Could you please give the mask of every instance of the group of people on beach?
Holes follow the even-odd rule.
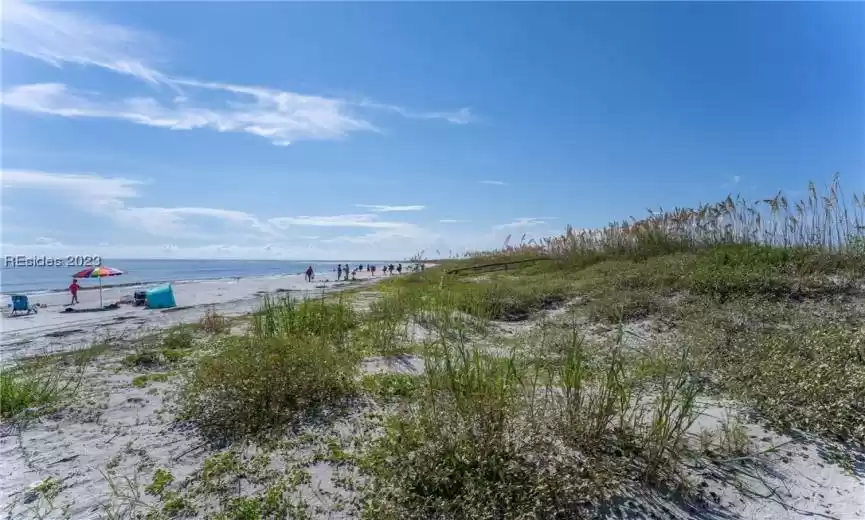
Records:
[[[378,267],[373,264],[360,264],[355,268],[352,269],[348,264],[338,264],[335,270],[337,274],[337,281],[343,280],[348,282],[350,273],[352,279],[356,279],[357,273],[365,271],[374,277]],[[403,270],[403,265],[399,263],[397,264],[385,264],[381,266],[381,271],[386,275],[393,275],[395,270],[397,274],[402,274]],[[313,267],[309,265],[305,272],[305,278],[307,282],[311,282],[315,279],[315,275]],[[418,268],[423,271],[423,264]]]
[[[348,282],[350,273],[352,280],[356,279],[357,273],[365,271],[374,277],[378,268],[375,264],[360,264],[353,269],[347,264],[338,264],[335,270],[337,274],[336,279],[338,281],[343,280]],[[386,275],[393,275],[395,270],[397,274],[402,274],[403,270],[403,265],[399,263],[397,264],[385,264],[381,266],[381,271]],[[307,282],[311,282],[315,279],[315,275],[313,267],[309,265],[305,272],[305,278]],[[409,266],[409,270],[424,271],[423,263],[418,266]]]

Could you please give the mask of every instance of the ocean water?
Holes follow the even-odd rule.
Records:
[[[331,272],[339,262],[307,261],[237,260],[160,260],[104,259],[103,265],[124,271],[123,275],[102,279],[103,286],[188,281],[227,278],[283,275],[303,273],[308,266],[312,265],[316,273]],[[8,267],[4,265],[0,267],[0,294],[32,294],[55,291],[65,291],[71,281],[71,276],[81,269],[57,267]],[[347,260],[341,264],[347,263],[351,266],[374,264],[381,265],[384,261],[355,261]],[[96,279],[81,280],[83,286],[98,284]]]

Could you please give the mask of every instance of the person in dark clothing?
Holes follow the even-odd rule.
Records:
[[[340,264],[338,264],[337,269],[337,280],[338,282],[341,278],[342,274],[342,265]]]
[[[392,275],[394,270],[394,266],[393,264],[389,264],[388,268],[390,276],[391,275]]]
[[[314,272],[312,267],[310,264],[307,269],[305,273],[305,277],[307,282],[311,282],[313,280],[314,276]]]
[[[349,265],[347,264],[345,264],[344,269],[345,277],[345,281],[348,281],[349,279]]]
[[[371,265],[370,268],[371,275],[374,277],[375,275],[376,267],[375,265]]]
[[[401,274],[402,270],[402,265],[400,264],[402,263],[398,264],[396,269],[398,274]]]

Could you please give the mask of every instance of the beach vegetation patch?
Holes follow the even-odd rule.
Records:
[[[677,483],[676,463],[685,455],[684,435],[697,416],[696,398],[701,385],[687,354],[673,351],[642,355],[625,351],[620,342],[608,349],[595,349],[583,342],[583,336],[575,328],[568,333],[548,337],[546,351],[562,353],[557,359],[537,365],[532,378],[515,351],[510,357],[490,356],[477,347],[458,343],[443,344],[426,352],[424,373],[413,381],[412,395],[417,395],[412,406],[402,407],[387,419],[382,435],[371,442],[360,458],[360,465],[369,480],[362,497],[364,515],[373,518],[574,518],[586,514],[634,479],[655,484]],[[385,387],[382,380],[367,379],[364,384],[379,391]]]
[[[170,375],[169,373],[152,373],[137,376],[133,378],[132,382],[133,386],[140,388],[146,387],[148,382],[165,382],[169,379]]]
[[[189,327],[183,326],[178,326],[170,329],[162,336],[162,347],[166,349],[180,350],[192,348],[194,343],[195,338],[193,332]]]
[[[71,370],[58,365],[47,369],[7,368],[0,371],[0,416],[4,419],[16,419],[25,416],[32,416],[44,414],[53,409],[65,399],[73,397],[79,388],[83,378],[84,365]]]
[[[334,302],[324,298],[297,301],[290,298],[277,299],[265,298],[259,311],[253,315],[251,331],[254,337],[261,339],[290,336],[303,336],[324,338],[339,344],[345,344],[350,331],[358,325],[358,314],[342,299]]]
[[[199,322],[199,329],[208,334],[221,334],[229,332],[231,328],[231,323],[226,317],[216,312],[215,308],[211,306],[206,311],[204,315]]]
[[[801,317],[793,327],[750,327],[734,326],[707,330],[704,335],[716,382],[724,392],[754,404],[767,418],[783,429],[797,428],[827,436],[834,440],[853,442],[865,447],[865,325],[852,325],[840,323],[809,323]]]
[[[172,364],[177,363],[181,361],[185,358],[189,356],[191,352],[188,350],[184,350],[170,349],[166,348],[161,351],[161,353],[166,362]]]
[[[420,392],[421,379],[416,375],[392,373],[383,373],[381,374],[370,374],[363,377],[361,383],[362,388],[367,392],[377,397],[385,400],[404,399],[410,399],[418,396]]]
[[[195,421],[206,438],[229,439],[267,433],[323,406],[333,404],[355,392],[356,358],[323,338],[307,335],[288,335],[265,338],[245,337],[227,337],[219,347],[217,352],[200,360],[186,386],[184,394],[184,415]]]
[[[143,350],[128,355],[122,359],[123,364],[129,367],[146,368],[151,368],[159,366],[162,362],[159,351],[155,350]]]

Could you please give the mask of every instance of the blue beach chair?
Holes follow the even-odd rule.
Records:
[[[18,313],[24,313],[28,315],[31,313],[36,313],[39,311],[34,307],[30,306],[28,298],[26,295],[11,295],[12,303],[12,309],[11,316],[15,316]]]

